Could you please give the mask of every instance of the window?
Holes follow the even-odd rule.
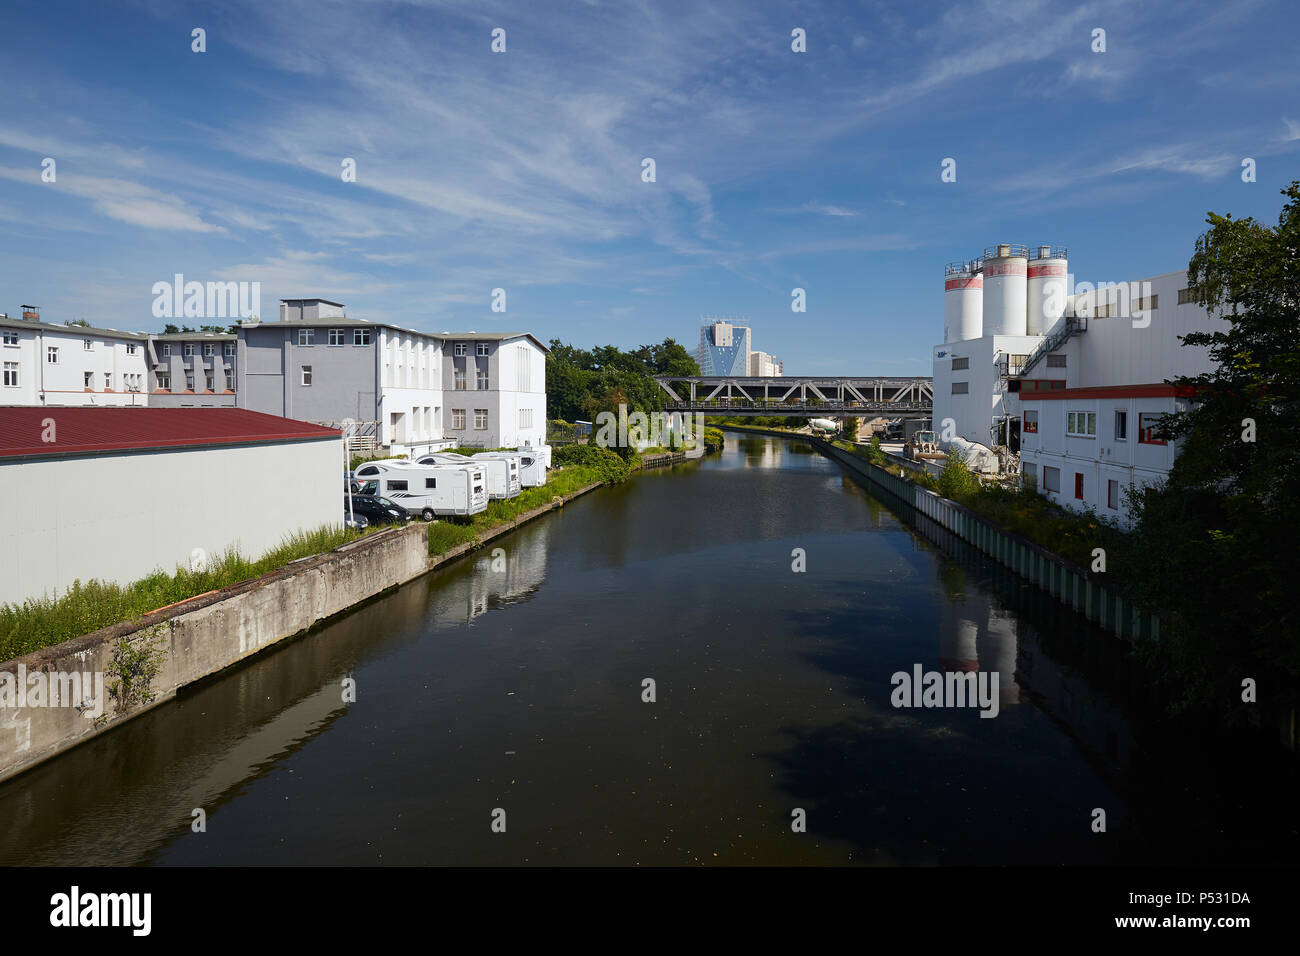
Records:
[[[1191,288],[1185,288],[1178,291],[1178,305],[1193,303],[1194,300]]]
[[[162,349],[162,357],[170,357],[172,353],[172,348],[170,344],[163,344]]]
[[[466,415],[465,414],[465,409],[452,409],[452,429],[460,430],[465,428]]]
[[[1084,475],[1081,473],[1075,473],[1074,496],[1077,500],[1083,500],[1084,496]]]
[[[1133,303],[1133,310],[1138,313],[1142,313],[1151,310],[1156,310],[1158,307],[1158,295],[1153,295],[1136,299]]]
[[[429,477],[425,479],[425,489],[436,489],[436,478]]]
[[[314,342],[314,329],[298,329],[298,346],[312,346]]]
[[[1167,441],[1154,437],[1153,431],[1164,415],[1156,414],[1139,413],[1139,436],[1138,441],[1143,444],[1166,445]]]
[[[15,362],[5,362],[3,365],[3,384],[7,387],[18,387],[20,383],[19,376],[19,364]]]
[[[390,479],[387,483],[387,491],[408,491],[408,482],[404,479]]]
[[[1043,487],[1046,492],[1059,493],[1060,489],[1060,472],[1059,468],[1048,466],[1043,466]]]
[[[223,353],[226,357],[233,357],[236,353],[236,343],[232,342],[228,342],[224,344]]]
[[[1046,366],[1050,368],[1063,368],[1067,367],[1067,356],[1062,354],[1049,354],[1046,359]]]
[[[1038,482],[1038,466],[1033,463],[1022,462],[1022,487],[1029,489],[1036,489]]]
[[[50,346],[47,349],[47,364],[58,364],[59,362],[58,351],[59,353],[58,347]]]
[[[214,372],[207,372],[205,375],[205,389],[210,392],[214,391]]]
[[[195,354],[194,350],[195,346],[191,343],[186,343],[183,347],[183,353],[185,357],[191,357]]]
[[[475,423],[474,428],[477,430],[485,430],[488,426],[488,409],[474,409],[474,417]]]
[[[1096,437],[1096,413],[1079,411],[1072,411],[1067,413],[1067,434],[1076,437]]]
[[[1039,413],[1035,410],[1026,410],[1023,414],[1023,432],[1027,434],[1038,434],[1038,419]]]
[[[94,344],[92,339],[83,339],[83,351],[93,351]]]
[[[454,390],[466,390],[466,374],[464,369],[458,369],[460,368],[454,370]]]
[[[1116,410],[1114,424],[1114,439],[1117,441],[1127,441],[1127,412],[1124,410]]]
[[[18,335],[16,331],[6,329],[3,333],[3,344],[7,346],[18,346]]]
[[[210,357],[214,355],[215,349],[215,345],[211,343],[204,343],[203,350],[204,357]]]
[[[951,367],[953,371],[969,369],[969,357],[964,357],[962,358],[953,358]]]
[[[193,372],[188,372],[185,377],[186,381],[186,390],[193,393],[195,386],[195,380]]]
[[[328,343],[331,346],[343,346],[345,343],[345,329],[330,329]]]
[[[126,346],[126,352],[128,355],[132,355],[136,354],[138,346],[134,343],[128,343]]]
[[[521,345],[516,347],[517,363],[517,390],[525,392],[531,391],[531,371],[532,365],[530,349],[526,346]]]
[[[301,366],[301,385],[306,386],[312,385],[312,366],[308,365]]]
[[[93,372],[83,372],[83,387],[87,390],[93,390],[94,386],[93,381]]]
[[[1095,309],[1094,313],[1094,317],[1099,318],[1104,318],[1111,317],[1113,306],[1110,304],[1098,304]]]
[[[969,390],[969,382],[954,382],[952,385],[952,394],[968,394]]]
[[[166,373],[158,373],[156,377],[157,379],[157,388],[162,391],[170,391],[171,387],[170,378],[170,374]]]
[[[1119,484],[1117,480],[1108,480],[1108,507],[1112,510],[1119,510]]]
[[[476,343],[476,355],[480,357],[487,357],[489,354],[489,343],[479,342],[481,343]]]
[[[531,428],[533,423],[532,414],[533,410],[530,408],[523,408],[519,410],[519,428]]]
[[[353,346],[367,346],[371,344],[371,329],[353,329]]]
[[[456,357],[463,357],[467,355],[467,343],[455,343],[453,349],[453,355]]]
[[[476,390],[485,390],[489,389],[489,379],[488,372],[483,369],[478,369],[476,372]]]
[[[108,372],[104,372],[104,391],[113,391],[113,384],[112,373]]]

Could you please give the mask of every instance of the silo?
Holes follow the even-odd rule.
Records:
[[[983,331],[985,335],[1025,335],[1027,323],[1027,267],[1029,250],[1026,246],[1005,243],[985,250],[983,265],[984,289],[984,310]]]
[[[1028,265],[1027,294],[1027,335],[1046,335],[1060,319],[1064,312],[1067,292],[1068,270],[1067,249],[1040,244],[1032,253]]]
[[[946,267],[945,282],[945,318],[944,343],[981,338],[982,334],[983,290],[983,280],[978,261],[958,263],[951,263]]]

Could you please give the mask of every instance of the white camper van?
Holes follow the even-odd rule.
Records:
[[[367,462],[355,470],[355,478],[365,492],[387,497],[411,514],[417,514],[427,521],[431,521],[437,516],[469,516],[485,510],[488,502],[485,469],[476,463],[449,465],[424,465],[403,459]]]
[[[521,491],[518,463],[512,461],[493,458],[490,454],[476,455],[472,458],[456,453],[443,452],[421,456],[416,462],[426,465],[477,465],[485,470],[489,499],[503,499],[516,497]]]
[[[519,476],[522,487],[540,487],[546,483],[546,470],[548,466],[543,459],[539,449],[525,447],[515,451],[491,452],[482,454],[487,455],[510,458],[518,462]],[[479,459],[482,455],[475,455],[474,459]]]

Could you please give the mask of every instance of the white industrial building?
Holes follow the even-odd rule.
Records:
[[[148,368],[146,360],[149,338],[147,334],[95,328],[72,323],[62,324],[42,322],[37,307],[23,305],[20,319],[0,314],[0,405],[53,406],[143,406],[147,404]]]
[[[0,604],[63,594],[77,579],[127,584],[160,569],[168,573],[233,547],[253,559],[280,545],[286,535],[342,523],[340,484],[343,449],[339,431],[240,409],[36,407],[0,407],[0,531]]]
[[[1211,370],[1207,349],[1181,345],[1180,337],[1191,331],[1211,331],[1226,325],[1190,301],[1185,270],[1141,280],[1093,285],[1073,282],[1064,248],[1002,244],[986,250],[982,258],[948,266],[945,278],[945,343],[934,349],[934,427],[940,434],[1019,452],[1023,478],[1063,505],[1125,520],[1125,488],[1164,480],[1177,449],[1152,438],[1151,428],[1158,416],[1174,411],[1180,398],[1166,380]]]

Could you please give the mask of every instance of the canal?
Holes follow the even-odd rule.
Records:
[[[1005,572],[952,543],[933,542],[804,443],[728,433],[725,453],[593,493],[483,550],[180,695],[151,712],[0,787],[0,863],[37,865],[978,864],[1284,861],[1295,849],[1293,777],[1174,735],[1160,715],[1143,711],[1147,694],[1122,648]],[[998,673],[996,718],[972,708],[895,708],[890,675],[921,669]],[[806,833],[791,829],[797,809],[806,815]],[[1105,811],[1105,833],[1094,832],[1097,808]]]

